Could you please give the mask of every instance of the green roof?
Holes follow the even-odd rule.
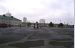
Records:
[[[0,15],[0,19],[7,20],[15,20],[22,21],[12,16],[11,17],[7,16]]]

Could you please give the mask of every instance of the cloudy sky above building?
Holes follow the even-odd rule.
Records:
[[[61,22],[66,23],[73,24],[74,18],[73,20],[74,16],[74,0],[0,0],[0,14],[5,14],[3,13],[9,12],[15,17],[22,20],[24,18],[22,17],[27,17],[28,21],[33,22],[35,22],[41,19],[45,19],[46,22],[52,22],[50,21],[57,23]]]

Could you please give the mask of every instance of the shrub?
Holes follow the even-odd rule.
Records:
[[[49,24],[49,27],[53,27],[54,25],[51,21]]]
[[[57,25],[59,26],[57,27],[63,27],[64,26],[63,23],[61,23]]]

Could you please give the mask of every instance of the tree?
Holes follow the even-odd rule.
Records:
[[[14,18],[12,15],[11,18]]]
[[[51,21],[49,24],[49,27],[53,27],[54,25]]]
[[[57,27],[63,27],[64,26],[63,23],[61,23],[57,25],[59,26]]]
[[[7,17],[5,16],[7,15],[3,14],[4,17]]]

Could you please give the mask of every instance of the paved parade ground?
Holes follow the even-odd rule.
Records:
[[[73,47],[74,45],[74,28],[56,28],[42,27],[43,28],[36,29],[29,27],[30,28],[26,27],[28,28],[24,27],[19,28],[21,27],[12,27],[10,28],[0,28],[0,48],[75,48]]]

